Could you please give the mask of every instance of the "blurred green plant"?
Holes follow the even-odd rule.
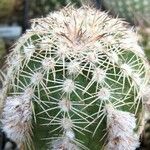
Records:
[[[0,0],[0,23],[4,23],[11,15],[13,11],[15,6],[16,0]]]
[[[128,21],[130,22],[140,24],[138,23],[146,24],[150,22],[150,0],[103,0],[103,5],[104,5],[106,9],[110,10],[110,12],[116,15],[119,15],[119,17],[123,17],[124,18]]]
[[[0,60],[5,52],[5,45],[3,40],[1,38],[0,41]]]
[[[33,18],[47,15],[50,11],[57,10],[60,8],[69,4],[73,4],[77,6],[81,6],[82,2],[82,1],[87,3],[89,1],[87,0],[34,0],[30,1],[30,0],[28,1],[29,5],[29,9],[28,16],[29,14],[29,19]],[[23,19],[24,13],[23,15],[24,11],[25,4],[23,0],[18,0],[20,1],[14,0],[0,0],[0,23],[6,22],[4,23],[18,22],[16,23],[22,24],[24,17]]]
[[[33,0],[29,2],[29,17],[32,18],[42,16],[44,16],[50,12],[50,11],[57,10],[60,8],[69,4],[75,4],[77,6],[81,6],[82,2],[82,0]]]
[[[144,48],[146,55],[150,61],[150,27],[146,28],[140,27],[137,29],[139,36],[139,38],[141,43]]]
[[[1,66],[1,62],[3,61],[3,57],[6,52],[5,44],[3,40],[3,39],[0,38],[0,68]]]

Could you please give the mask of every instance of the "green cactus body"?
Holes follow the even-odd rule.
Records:
[[[125,0],[127,1],[123,0],[103,0],[103,2],[104,6],[116,15],[120,15],[118,16],[125,18],[129,21],[133,23],[137,22],[140,23],[148,23],[149,21],[150,15],[149,17],[150,7],[150,0]]]
[[[114,19],[110,17],[105,13],[86,7],[76,9],[71,6],[56,12],[51,13],[45,18],[37,19],[33,20],[32,26],[30,30],[20,38],[12,52],[8,57],[7,62],[7,74],[4,89],[8,91],[3,97],[7,97],[5,100],[4,109],[2,115],[2,129],[6,132],[8,137],[14,140],[19,145],[20,149],[32,149],[33,146],[37,150],[77,150],[81,149],[98,150],[105,148],[109,150],[113,148],[117,150],[124,149],[128,144],[130,150],[134,150],[139,145],[138,140],[138,136],[134,133],[134,129],[139,126],[135,124],[140,112],[142,107],[142,97],[149,80],[148,76],[149,66],[142,49],[138,46],[136,36],[131,29],[127,29],[122,21],[118,19]],[[114,141],[118,139],[117,144]],[[107,138],[108,144],[105,143]]]

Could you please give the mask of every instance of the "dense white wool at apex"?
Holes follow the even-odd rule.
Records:
[[[107,119],[108,137],[108,142],[106,146],[106,150],[111,150],[109,149],[116,150],[135,150],[138,146],[139,148],[139,137],[136,133],[135,135],[134,129],[136,128],[136,120],[134,114],[132,114],[128,112],[121,111],[114,108],[113,107],[111,104],[107,104],[109,105],[106,105]]]
[[[21,96],[15,96],[11,97],[7,97],[6,102],[4,106],[3,112],[2,115],[2,127],[3,131],[7,134],[8,138],[9,138],[16,142],[17,144],[22,145],[27,139],[26,135],[30,135],[31,129],[32,112],[31,108],[31,104],[30,99],[25,99]]]
[[[51,13],[45,18],[35,20],[34,25],[36,26],[32,26],[32,30],[40,33],[42,32],[49,32],[50,28],[52,33],[52,38],[57,39],[57,44],[58,48],[56,52],[59,57],[62,58],[75,55],[77,54],[79,56],[84,50],[86,53],[88,48],[92,52],[89,58],[92,62],[98,60],[96,56],[93,51],[100,51],[103,46],[103,50],[104,54],[107,50],[109,53],[112,48],[106,47],[111,44],[116,44],[115,49],[118,49],[117,46],[126,50],[136,52],[136,54],[141,53],[143,54],[143,50],[139,46],[137,41],[138,41],[136,34],[133,33],[132,29],[128,29],[124,26],[124,22],[118,19],[109,17],[106,13],[100,11],[96,11],[96,10],[89,7],[82,7],[77,11],[72,7],[67,7],[67,9],[61,9],[63,10]],[[44,49],[50,46],[52,41],[48,37],[42,38],[40,44],[44,45]],[[107,24],[104,26],[106,20]],[[50,25],[49,22],[53,22]],[[45,20],[49,20],[48,22]],[[116,61],[117,63],[117,56]]]

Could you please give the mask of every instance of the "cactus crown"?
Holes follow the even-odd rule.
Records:
[[[33,141],[36,149],[50,149],[54,150],[63,149],[71,150],[86,149],[98,150],[102,148],[102,142],[99,140],[106,136],[106,117],[107,119],[107,126],[111,131],[111,125],[116,137],[119,132],[119,139],[129,139],[123,143],[121,148],[127,145],[131,140],[133,144],[131,149],[135,148],[138,144],[138,137],[134,136],[135,120],[133,114],[138,114],[141,107],[141,101],[144,93],[143,89],[148,84],[148,74],[149,68],[143,52],[138,45],[136,37],[132,30],[125,27],[125,22],[118,19],[113,19],[105,13],[88,7],[84,7],[77,9],[70,6],[59,11],[51,13],[47,17],[33,20],[32,26],[30,30],[20,38],[12,52],[8,57],[7,62],[8,67],[6,81],[7,97],[4,104],[3,116],[2,123],[3,129],[11,139],[18,143],[19,147],[23,148],[27,145],[30,149]],[[114,115],[117,121],[120,118],[124,120],[119,122],[118,126],[113,123]],[[129,128],[129,134],[122,134],[126,128]],[[113,139],[109,138],[110,142],[107,147],[112,147],[111,143]],[[117,127],[122,127],[118,132]],[[124,119],[126,115],[130,118]],[[110,136],[114,133],[110,132]]]

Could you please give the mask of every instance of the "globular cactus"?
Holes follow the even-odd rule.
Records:
[[[123,0],[102,0],[104,6],[116,15],[119,15],[120,17],[127,18],[125,19],[133,23],[147,24],[149,22],[150,16],[149,14],[150,10],[150,0],[125,0],[127,1]]]
[[[143,100],[146,101],[146,91],[149,81],[149,65],[146,59],[143,51],[138,44],[136,34],[129,28],[127,28],[127,24],[119,19],[112,18],[105,13],[88,7],[84,7],[77,9],[71,6],[58,11],[51,13],[45,18],[37,19],[33,20],[32,27],[19,40],[8,57],[6,65],[7,66],[5,79],[1,93],[1,98],[4,104],[2,114],[2,128],[9,138],[16,142],[21,150],[27,149],[46,150],[98,150],[102,149],[111,150],[135,150],[139,145],[139,137],[138,130],[140,125],[143,108]]]

